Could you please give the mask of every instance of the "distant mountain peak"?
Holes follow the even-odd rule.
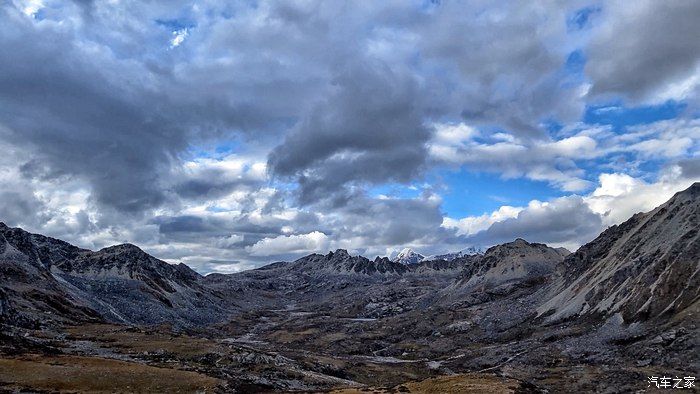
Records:
[[[430,261],[437,260],[452,261],[463,257],[479,255],[483,255],[485,252],[484,248],[477,246],[470,246],[456,252],[450,252],[441,254],[437,254],[425,257],[423,261]]]
[[[558,265],[564,258],[562,252],[544,244],[528,242],[520,237],[514,241],[494,246],[488,249],[477,263],[469,266],[463,271],[463,276],[458,285],[472,289],[478,286],[489,286],[493,287],[508,283],[536,281],[552,273]]]
[[[412,249],[407,247],[402,250],[398,253],[396,257],[392,261],[404,264],[413,264],[418,263],[424,260],[426,257],[416,252]]]
[[[114,245],[100,249],[98,252],[107,253],[116,253],[131,252],[135,252],[146,253],[142,249],[135,245],[130,243],[125,243],[121,244]]]
[[[350,256],[349,252],[345,249],[337,249],[334,251],[329,252],[327,256],[330,258],[334,256],[339,257],[350,257]]]

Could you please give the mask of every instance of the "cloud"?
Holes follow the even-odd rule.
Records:
[[[252,158],[241,157],[237,155],[229,155],[221,159],[207,158],[199,158],[185,163],[180,167],[173,170],[174,173],[169,176],[175,184],[171,187],[179,196],[189,199],[210,199],[214,197],[225,196],[237,190],[241,190],[249,192],[254,190],[265,184],[267,180],[267,170],[264,162],[257,162]]]
[[[629,210],[645,208],[696,176],[700,134],[697,118],[698,50],[691,21],[695,4],[611,3],[591,8],[587,2],[507,3],[475,2],[378,2],[340,5],[324,2],[183,2],[62,2],[17,0],[0,4],[0,152],[0,220],[92,248],[130,241],[171,262],[182,261],[203,272],[217,270],[230,272],[260,265],[274,258],[291,259],[318,248],[344,247],[356,253],[386,255],[399,246],[413,246],[428,254],[463,248],[473,236],[489,242],[516,234],[573,245],[588,235],[590,210],[605,225],[624,218]],[[376,197],[369,190],[423,184],[456,168],[546,183],[555,195],[573,192],[582,194],[523,206],[506,206],[487,214],[454,219],[446,216],[439,185],[425,185],[407,195]],[[610,99],[621,108],[629,104],[628,98],[638,101],[676,100],[685,110],[678,118],[623,128],[578,123],[588,104]],[[566,214],[579,221],[572,224],[583,236],[557,230]],[[510,197],[504,190],[493,190],[499,196]]]
[[[592,87],[590,93],[594,95],[618,93],[635,100],[663,101],[667,99],[683,100],[691,93],[695,96],[700,85],[697,77],[700,73],[700,42],[696,39],[700,34],[700,27],[697,22],[697,17],[700,13],[700,3],[692,1],[664,2],[645,0],[632,3],[624,2],[616,2],[606,3],[602,10],[602,16],[593,32],[593,36],[586,50],[588,60],[585,67],[586,74],[592,79]],[[675,88],[675,94],[665,89],[669,87]]]
[[[504,178],[525,177],[534,180],[546,181],[566,191],[578,191],[586,189],[591,185],[589,181],[581,178],[583,172],[574,161],[594,158],[600,155],[597,141],[589,136],[577,135],[552,141],[544,140],[520,139],[510,134],[500,132],[490,136],[483,137],[476,133],[460,133],[454,132],[446,139],[444,125],[437,125],[438,131],[429,143],[430,158],[437,163],[462,166],[478,171],[486,171],[500,173]],[[462,125],[456,127],[470,129],[467,125]]]
[[[173,31],[173,36],[171,40],[170,41],[170,48],[172,49],[182,44],[187,37],[189,33],[188,29],[184,28],[176,31]]]
[[[41,220],[42,216],[41,212],[44,211],[44,204],[34,195],[32,190],[17,184],[13,189],[0,191],[0,200],[2,203],[0,209],[0,220],[5,221],[10,224],[19,223],[25,223],[29,225],[38,225],[37,221]]]
[[[581,98],[583,84],[567,83],[559,71],[563,68],[568,54],[561,44],[562,38],[566,36],[566,18],[576,5],[552,2],[544,5],[513,3],[493,7],[487,2],[474,2],[467,7],[457,2],[442,2],[419,24],[417,43],[421,55],[436,73],[430,77],[441,77],[435,89],[442,89],[454,101],[442,99],[438,104],[456,108],[467,123],[479,126],[498,125],[522,137],[545,137],[541,123],[544,119],[554,118],[566,121],[577,118],[583,109]]]
[[[425,144],[430,135],[423,122],[418,103],[419,95],[416,83],[411,76],[398,74],[382,63],[370,62],[347,67],[334,77],[334,91],[331,96],[313,109],[269,156],[269,164],[274,174],[282,176],[297,176],[301,190],[301,201],[310,202],[349,183],[368,183],[373,184],[390,181],[407,182],[418,175],[425,161],[426,153]]]
[[[217,246],[219,246],[225,248],[232,248],[240,244],[244,241],[245,237],[243,235],[237,234],[233,234],[228,236],[220,238],[217,242]]]
[[[266,238],[259,241],[253,245],[247,248],[251,255],[258,256],[267,256],[284,255],[292,253],[299,253],[318,252],[325,251],[328,247],[328,237],[323,233],[316,231],[306,234],[283,236],[272,238]]]
[[[484,214],[480,216],[471,216],[459,219],[458,220],[447,217],[443,219],[442,227],[457,229],[457,233],[461,235],[473,235],[487,229],[496,222],[500,222],[510,218],[516,218],[518,214],[525,208],[508,206],[501,206],[496,210],[489,214]]]
[[[697,158],[681,160],[677,163],[679,169],[683,177],[689,179],[700,179],[700,157]]]
[[[471,216],[459,219],[445,218],[444,226],[458,229],[460,234],[466,234],[468,243],[487,246],[510,241],[519,237],[532,242],[541,242],[556,246],[563,246],[573,250],[597,236],[605,227],[622,223],[636,213],[647,212],[664,203],[677,192],[685,189],[695,182],[700,181],[700,174],[684,171],[692,161],[685,161],[680,164],[674,164],[666,167],[656,181],[650,183],[623,173],[604,173],[599,176],[597,187],[589,194],[582,196],[574,195],[557,198],[545,202],[533,200],[525,207],[516,207],[504,206],[491,213],[478,216]]]
[[[531,242],[540,242],[555,245],[569,246],[582,244],[591,240],[598,234],[602,226],[600,216],[593,212],[580,196],[569,196],[555,199],[547,202],[531,201],[528,206],[518,212],[517,216],[493,223],[489,228],[472,236],[468,239],[475,244],[481,244],[492,245],[497,243],[508,242],[518,237],[523,238]]]
[[[677,192],[688,188],[692,183],[700,181],[700,175],[691,173],[684,174],[681,165],[671,165],[664,170],[656,182],[649,183],[641,179],[634,178],[626,174],[615,173],[607,174],[601,174],[599,178],[599,185],[585,200],[588,206],[595,212],[602,217],[605,225],[618,224],[639,212],[647,212],[667,201]]]

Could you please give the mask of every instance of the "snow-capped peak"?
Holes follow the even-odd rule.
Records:
[[[425,261],[438,260],[442,260],[451,261],[455,259],[467,256],[480,254],[484,254],[485,252],[484,248],[477,246],[471,246],[456,252],[448,252],[450,253],[432,255],[424,258]]]
[[[414,264],[423,261],[425,257],[422,255],[413,251],[411,248],[405,248],[400,252],[396,255],[392,261],[397,262],[404,264]]]

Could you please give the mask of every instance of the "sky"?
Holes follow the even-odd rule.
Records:
[[[94,250],[127,241],[168,262],[184,262],[201,273],[238,271],[340,248],[369,257],[390,256],[407,246],[427,255],[511,241],[517,237],[573,250],[635,213],[650,210],[700,178],[700,2],[691,0],[491,2],[483,1],[244,1],[4,0],[0,10],[0,221]]]

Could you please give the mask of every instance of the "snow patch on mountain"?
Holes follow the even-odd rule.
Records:
[[[414,251],[410,248],[405,248],[395,256],[392,261],[404,264],[415,264],[425,260],[424,256]]]

